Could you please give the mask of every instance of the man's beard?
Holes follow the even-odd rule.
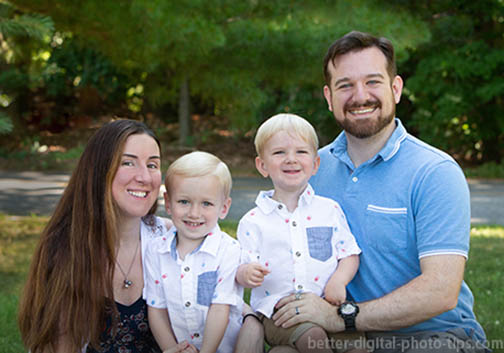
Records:
[[[389,114],[385,115],[381,112],[377,119],[360,119],[352,120],[347,118],[345,114],[350,114],[348,111],[365,108],[370,108],[381,109],[382,105],[380,101],[376,100],[377,101],[367,101],[362,104],[350,104],[344,106],[344,117],[343,121],[336,119],[337,123],[345,130],[345,132],[357,138],[362,138],[360,139],[368,138],[375,135],[381,131],[392,122],[395,116],[395,101],[391,106],[391,110]]]

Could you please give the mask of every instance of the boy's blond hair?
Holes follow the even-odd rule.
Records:
[[[230,195],[232,184],[232,178],[229,170],[226,164],[217,157],[209,153],[201,151],[195,151],[180,157],[170,165],[166,173],[165,180],[165,184],[168,195],[170,192],[170,183],[173,176],[180,176],[189,178],[194,177],[213,176],[217,177],[222,188],[223,194],[227,199]]]
[[[266,144],[271,137],[278,132],[285,131],[290,134],[294,134],[306,142],[313,148],[313,151],[316,155],[319,145],[318,138],[314,128],[307,120],[295,114],[281,113],[271,117],[260,126],[256,134],[254,142],[258,156],[262,156],[263,151]]]

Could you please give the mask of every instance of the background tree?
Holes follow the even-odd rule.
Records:
[[[40,75],[40,70],[35,53],[40,54],[47,45],[47,39],[51,36],[54,29],[51,18],[37,14],[20,13],[6,1],[0,1],[0,108],[0,134],[6,134],[13,130],[14,123],[19,123],[23,98],[29,95],[30,88],[36,85]],[[12,114],[16,119],[11,119]]]
[[[466,0],[440,0],[427,2],[416,2],[394,1],[399,5],[417,13],[428,23],[434,40],[423,43],[411,51],[411,57],[406,66],[409,70],[409,79],[405,82],[410,101],[409,112],[412,117],[410,125],[415,127],[421,137],[431,143],[455,154],[461,160],[477,162],[502,161],[504,154],[504,78],[504,2],[497,0],[470,1]]]
[[[426,26],[409,13],[396,14],[395,9],[385,7],[378,1],[333,1],[315,0],[307,1],[285,0],[268,1],[262,0],[246,1],[218,0],[208,1],[196,0],[166,1],[162,0],[134,1],[89,0],[84,2],[38,0],[14,0],[22,8],[50,15],[60,29],[74,33],[82,42],[107,56],[117,66],[137,76],[140,86],[137,95],[142,107],[156,108],[165,104],[178,107],[181,142],[187,142],[190,105],[203,110],[197,113],[228,117],[236,128],[249,128],[280,108],[311,115],[314,121],[327,121],[328,116],[321,102],[321,60],[327,47],[335,37],[355,28],[373,31],[400,39],[397,44],[401,51],[429,38]],[[301,109],[301,103],[309,104]]]

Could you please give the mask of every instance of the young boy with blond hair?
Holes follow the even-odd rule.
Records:
[[[293,114],[279,114],[270,118],[260,126],[255,137],[256,157],[256,167],[262,176],[271,178],[275,190],[260,192],[256,199],[256,207],[247,213],[240,221],[237,232],[242,251],[242,263],[237,272],[237,282],[247,288],[251,288],[251,306],[265,326],[265,339],[270,346],[289,346],[301,352],[313,351],[309,341],[320,340],[327,342],[328,336],[323,329],[310,322],[305,322],[287,329],[275,326],[271,318],[280,299],[294,292],[297,297],[308,291],[323,296],[333,304],[342,304],[346,299],[346,286],[358,271],[360,249],[350,231],[344,214],[336,201],[315,195],[308,181],[317,171],[320,161],[317,154],[318,140],[315,130],[305,119]],[[324,347],[316,352],[331,352],[330,347]],[[301,309],[296,306],[296,314],[301,314]]]
[[[163,351],[172,351],[177,342],[187,341],[189,345],[188,351],[231,353],[241,325],[241,311],[242,307],[241,292],[234,280],[240,257],[240,248],[239,243],[221,230],[217,222],[219,218],[224,219],[230,208],[231,175],[227,167],[221,160],[209,153],[197,151],[184,155],[170,165],[165,178],[166,191],[164,195],[166,211],[171,217],[173,226],[166,235],[151,243],[146,253],[145,264],[146,279],[145,288],[148,307],[149,323],[156,340]]]

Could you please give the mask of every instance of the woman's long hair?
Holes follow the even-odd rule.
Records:
[[[105,325],[107,298],[114,300],[112,283],[115,264],[115,248],[117,240],[117,208],[112,195],[112,182],[119,166],[123,149],[127,138],[135,134],[147,134],[155,139],[159,147],[159,142],[151,130],[141,122],[130,120],[118,120],[106,124],[95,133],[88,143],[51,218],[41,236],[33,257],[26,284],[20,301],[19,316],[19,325],[23,342],[32,353],[54,351],[59,338],[64,335],[70,342],[72,352],[77,352],[88,342],[95,347],[98,347],[99,336]],[[157,206],[157,201],[148,213],[153,215]]]

